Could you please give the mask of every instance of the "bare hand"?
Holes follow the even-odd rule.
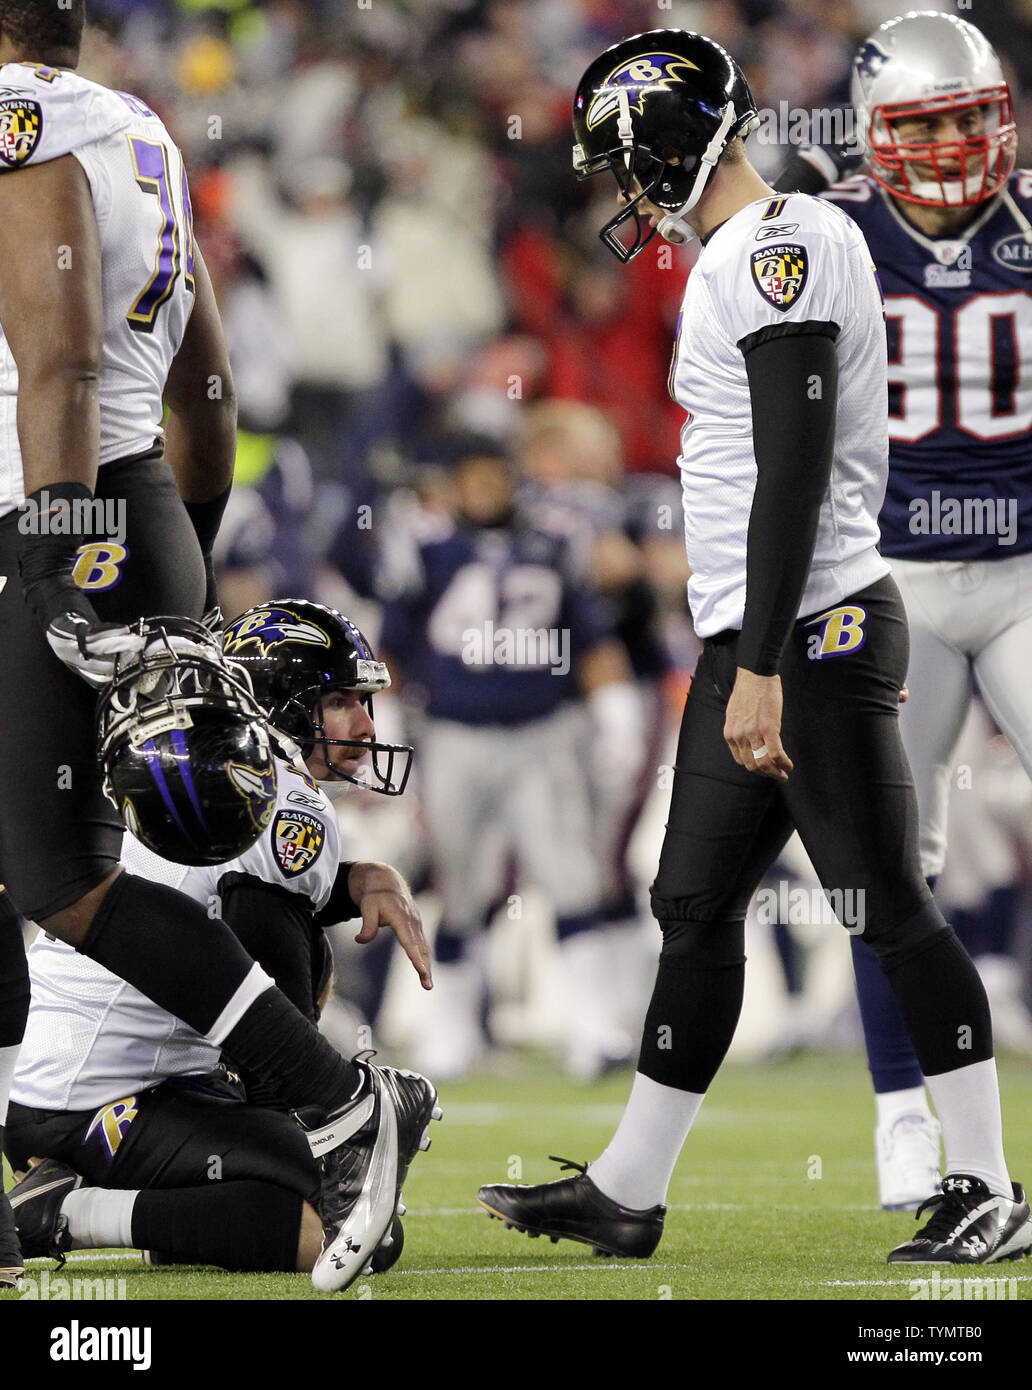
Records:
[[[901,688],[899,694],[899,704],[906,703],[909,698],[909,689],[905,682]]]
[[[382,927],[393,931],[417,973],[425,991],[433,988],[430,953],[423,931],[420,915],[404,878],[387,864],[357,863],[350,870],[348,884],[351,895],[362,911],[362,927],[355,939],[357,943],[367,944],[375,939]]]
[[[793,765],[782,745],[780,735],[783,700],[780,676],[764,677],[738,667],[735,684],[726,711],[724,737],[736,762],[748,771],[783,782],[787,781]]]

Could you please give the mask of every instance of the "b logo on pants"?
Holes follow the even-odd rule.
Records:
[[[135,1095],[111,1103],[97,1111],[87,1129],[84,1143],[94,1135],[98,1136],[106,1148],[109,1157],[113,1159],[121,1143],[137,1115]]]
[[[77,587],[86,591],[99,591],[113,588],[122,580],[121,567],[129,553],[127,547],[114,542],[96,542],[79,547],[72,576]]]
[[[840,655],[859,650],[865,644],[866,636],[863,625],[866,621],[866,609],[856,605],[845,605],[826,612],[807,622],[806,626],[821,625],[819,631],[809,636],[807,643],[807,657],[811,660],[821,660],[827,657]]]

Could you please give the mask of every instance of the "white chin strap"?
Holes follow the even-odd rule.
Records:
[[[331,801],[337,801],[348,795],[354,784],[343,780],[321,779],[316,779],[319,787]]]
[[[735,118],[734,103],[728,102],[724,109],[721,123],[703,154],[689,200],[675,212],[667,213],[657,225],[657,232],[672,245],[684,245],[698,235],[684,219],[685,215],[694,209],[701,198],[711,173],[723,151],[727,134]]]

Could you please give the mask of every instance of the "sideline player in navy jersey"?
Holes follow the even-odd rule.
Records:
[[[900,597],[878,548],[877,518],[887,474],[886,361],[882,304],[868,247],[859,229],[830,202],[776,196],[747,161],[743,139],[759,120],[745,78],[726,50],[701,35],[661,29],[626,40],[603,53],[583,76],[574,101],[575,167],[582,176],[612,170],[624,204],[601,234],[623,261],[649,240],[645,222],[676,243],[697,235],[703,246],[686,288],[671,381],[686,415],[680,454],[692,614],[704,647],[684,710],[667,829],[651,900],[664,940],[631,1095],[618,1129],[601,1157],[574,1177],[534,1187],[490,1185],[477,1194],[487,1212],[533,1234],[564,1235],[618,1255],[647,1257],[659,1242],[673,1167],[733,1036],[743,996],[745,911],[762,876],[796,828],[832,903],[850,899],[906,1019],[942,1121],[949,1171],[924,1228],[888,1256],[891,1263],[992,1262],[1032,1249],[1032,1217],[1023,1190],[1007,1173],[988,1005],[978,973],[933,901],[919,865],[916,798],[899,734],[898,708],[907,662],[907,626]]]
[[[481,986],[475,956],[477,932],[501,889],[506,855],[514,855],[521,880],[541,891],[553,909],[564,972],[564,1061],[571,1074],[589,1081],[609,1063],[626,1059],[631,1041],[608,1002],[614,969],[600,924],[601,876],[594,848],[587,782],[580,747],[581,718],[571,701],[571,685],[579,686],[596,718],[595,744],[607,751],[612,776],[630,779],[636,774],[631,736],[640,741],[640,708],[624,650],[612,635],[604,608],[571,568],[568,539],[534,526],[517,503],[515,467],[504,450],[487,438],[458,441],[450,469],[455,521],[440,537],[410,546],[404,565],[397,554],[387,567],[381,646],[387,662],[426,694],[425,718],[418,743],[432,870],[442,901],[442,920],[435,938],[435,994],[417,1058],[437,1076],[460,1075],[472,1066],[483,1043],[480,1027]]]
[[[81,0],[0,0],[0,722],[0,876],[11,897],[0,902],[0,1126],[27,1012],[28,984],[17,911],[128,982],[200,1033],[229,1046],[242,1065],[266,1076],[294,1107],[313,1105],[334,1123],[309,1143],[320,1144],[325,1245],[316,1271],[343,1286],[359,1272],[348,1252],[356,1239],[375,1243],[393,1219],[384,1172],[400,1176],[416,1138],[398,1090],[412,1092],[420,1110],[432,1109],[431,1084],[340,1056],[249,957],[228,928],[183,894],[120,871],[122,822],[103,792],[94,737],[96,689],[111,679],[117,657],[138,654],[144,640],[128,624],[165,614],[196,620],[215,603],[210,556],[233,474],[236,409],[229,363],[214,294],[193,234],[188,184],[182,156],[159,117],[134,95],[113,91],[76,75],[85,8]],[[9,1283],[20,1268],[10,1206],[0,1195],[0,1283]],[[383,1193],[369,1208],[359,1197]]]
[[[948,792],[954,754],[976,682],[989,709],[1032,776],[1032,174],[1014,169],[1016,139],[1009,94],[997,56],[976,27],[947,13],[917,13],[889,21],[873,33],[854,61],[854,104],[867,155],[867,171],[830,186],[825,194],[861,226],[877,266],[885,295],[888,344],[890,472],[880,523],[881,543],[905,602],[911,632],[910,701],[901,713],[901,727],[918,794],[922,870],[932,883],[944,864]],[[870,948],[856,936],[851,943],[877,1108],[876,1147],[880,1202],[889,1209],[917,1206],[938,1184],[939,1128],[929,1109],[919,1062]],[[833,176],[837,150],[798,155],[777,182],[814,192]]]

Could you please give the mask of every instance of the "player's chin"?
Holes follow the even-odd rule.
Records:
[[[363,761],[361,757],[354,758],[342,758],[333,762],[330,769],[330,779],[345,779],[355,777]]]

